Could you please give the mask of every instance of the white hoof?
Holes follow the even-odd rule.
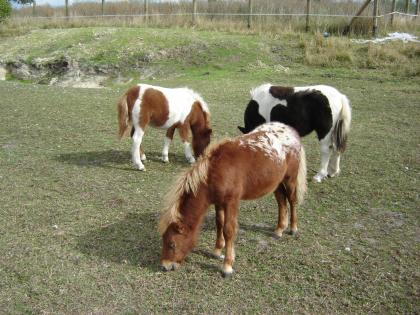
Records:
[[[140,158],[142,162],[143,161],[147,161],[145,160],[147,159],[145,154],[142,154]]]
[[[169,161],[168,156],[162,156],[161,159],[164,163],[168,163]]]
[[[327,175],[319,174],[320,173],[316,174],[313,178],[314,181],[318,183],[321,183],[323,179],[324,179],[328,176]]]
[[[191,158],[187,158],[188,162],[191,164],[195,163],[196,161],[194,157],[189,157]]]
[[[340,172],[339,170],[335,172],[333,172],[328,174],[328,177],[332,177],[330,178],[338,176]]]
[[[224,278],[228,278],[232,276],[233,274],[233,268],[230,266],[224,266],[222,270],[222,275]]]
[[[139,163],[134,162],[135,167],[139,170],[141,171],[145,171],[145,167],[141,162]]]

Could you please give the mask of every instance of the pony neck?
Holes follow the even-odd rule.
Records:
[[[205,215],[210,205],[207,192],[205,188],[203,183],[201,183],[195,195],[192,193],[185,193],[183,197],[183,201],[180,210],[182,223],[187,226],[189,230],[193,233],[195,240],[199,231]]]

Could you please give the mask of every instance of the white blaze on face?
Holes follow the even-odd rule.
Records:
[[[292,128],[281,123],[274,122],[264,124],[254,130],[242,139],[239,141],[240,145],[246,146],[255,151],[262,151],[267,156],[275,161],[281,162],[286,158],[286,154],[292,151],[295,152],[300,152],[300,144],[299,137],[295,131]],[[255,138],[249,136],[256,133],[258,134]]]

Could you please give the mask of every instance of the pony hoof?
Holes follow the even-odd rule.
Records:
[[[140,159],[142,160],[140,161],[146,161],[147,159],[145,154],[142,154]]]
[[[163,162],[164,163],[169,163],[169,161],[168,157],[161,157],[161,159]]]
[[[225,256],[226,255],[220,254],[221,255],[214,254],[214,256],[215,258],[220,260],[224,260]]]
[[[315,182],[320,183],[321,183],[323,179],[325,179],[326,176],[320,175],[318,174],[314,176],[313,179]]]
[[[226,279],[228,279],[232,277],[233,275],[233,270],[229,272],[227,271],[222,271],[222,277]]]
[[[297,228],[296,230],[291,229],[289,232],[289,234],[293,236],[297,236],[298,234]]]
[[[273,236],[275,237],[273,238],[280,239],[282,237],[283,233],[283,231],[275,231]]]
[[[146,171],[146,168],[143,166],[138,166],[138,170],[142,171]]]
[[[191,157],[193,158],[189,158],[188,161],[190,164],[194,164],[196,162],[195,158]]]

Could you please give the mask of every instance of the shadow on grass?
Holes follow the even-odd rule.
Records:
[[[99,257],[106,260],[116,263],[127,264],[143,267],[155,271],[159,271],[159,264],[161,245],[161,240],[157,230],[157,223],[158,219],[155,214],[138,214],[130,213],[121,221],[101,226],[79,237],[77,248],[85,254]]]
[[[86,167],[94,167],[115,168],[125,170],[134,170],[131,161],[131,156],[130,152],[126,150],[122,151],[118,150],[106,150],[104,151],[92,151],[84,152],[64,153],[57,156],[54,158],[59,162],[81,166]],[[190,165],[186,162],[184,157],[169,154],[170,163],[179,164],[183,166],[187,166]],[[158,162],[163,163],[160,158],[161,154],[160,152],[151,151],[146,153],[148,161]],[[122,167],[117,165],[130,165],[130,167]],[[147,160],[145,163],[147,168]]]

